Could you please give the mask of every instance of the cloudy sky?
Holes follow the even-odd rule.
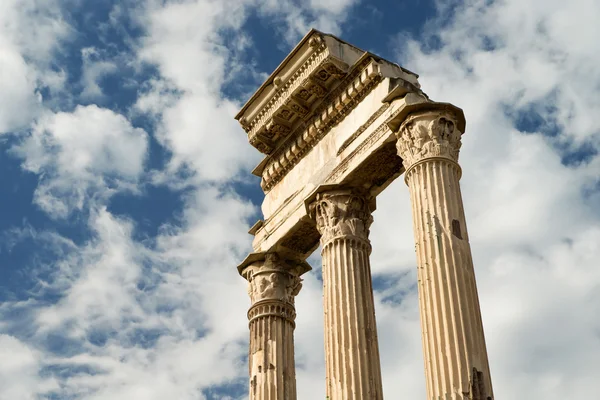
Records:
[[[247,294],[244,280],[237,275],[236,266],[252,248],[248,227],[261,217],[259,180],[248,172],[261,160],[232,116],[310,27],[329,32],[419,73],[423,90],[433,99],[462,106],[468,119],[460,161],[463,167],[462,188],[477,277],[495,393],[498,399],[593,399],[600,393],[600,38],[600,2],[593,0],[414,1],[320,0],[0,0],[0,400],[52,399],[127,400],[246,399],[247,383]],[[416,287],[416,265],[408,189],[399,179],[380,196],[372,230],[372,261],[386,399],[419,399],[425,396]],[[300,400],[324,398],[324,377],[320,261],[316,251],[297,304],[296,357]]]

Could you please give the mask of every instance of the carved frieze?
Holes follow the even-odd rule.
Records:
[[[306,117],[309,113],[310,110],[304,105],[295,99],[296,96],[291,97],[293,98],[288,99],[287,103],[286,101],[286,106],[292,110],[295,114],[302,118]]]
[[[303,119],[311,116],[311,109],[315,108],[316,103],[325,97],[334,86],[348,73],[349,65],[343,61],[331,55],[323,37],[315,33],[309,41],[311,53],[302,64],[298,67],[293,75],[284,79],[279,76],[275,76],[272,81],[275,91],[268,102],[263,106],[257,114],[250,118],[240,117],[240,123],[248,135],[250,143],[265,154],[271,154],[273,146],[260,146],[261,136],[268,136],[265,132],[265,127],[275,116],[289,123],[286,129],[298,124]],[[272,139],[276,142],[286,135],[281,135]]]
[[[311,216],[316,222],[317,228],[321,235],[321,243],[323,246],[335,239],[340,237],[352,239],[358,239],[364,241],[368,241],[369,229],[373,219],[369,207],[369,203],[365,197],[356,194],[348,190],[319,193],[314,201],[310,206]]]
[[[295,98],[300,100],[304,102],[304,103],[308,103],[309,102],[312,95],[313,95],[307,88],[303,87],[301,89],[297,91],[294,95]]]
[[[329,62],[324,63],[322,70],[320,72],[324,70],[328,75],[336,77],[341,77],[345,76],[348,70],[348,65],[342,62],[332,59],[327,61]]]
[[[274,147],[270,142],[268,138],[264,137],[259,137],[261,136],[257,135],[249,139],[251,145],[252,145],[256,148],[263,153],[268,154],[272,152]]]
[[[352,74],[348,75],[336,90],[332,91],[318,108],[312,113],[313,117],[308,123],[302,134],[292,136],[289,142],[283,144],[272,154],[270,159],[263,171],[261,185],[264,191],[268,191],[280,181],[295,164],[327,134],[330,129],[344,119],[371,91],[382,79],[377,61],[368,58],[361,67],[356,68]]]
[[[428,111],[409,115],[396,133],[398,154],[402,157],[404,166],[407,170],[416,163],[424,159],[436,157],[446,158],[454,161],[458,161],[462,133],[458,128],[456,116],[447,111]]]
[[[285,83],[279,82],[278,89],[274,95],[256,116],[246,123],[247,132],[249,133],[254,129],[263,124],[266,119],[272,115],[275,110],[279,108],[302,83],[321,65],[328,56],[327,47],[324,41],[318,34],[313,37],[318,39],[318,44],[311,46],[314,50],[306,60]]]
[[[311,94],[319,98],[322,98],[326,96],[327,92],[326,88],[316,81],[316,79],[308,78],[303,85],[304,88]]]
[[[282,118],[275,117],[270,119],[265,126],[267,134],[265,136],[272,140],[277,140],[278,138],[287,136],[291,131],[290,124],[286,120]]]
[[[300,125],[302,120],[311,118],[315,113],[310,110],[316,108],[318,113],[317,103],[327,96],[333,86],[347,75],[348,65],[338,60],[328,57],[320,57],[315,53],[284,85],[277,77],[273,82],[277,84],[278,90],[273,98],[253,120],[240,119],[241,124],[248,134],[250,143],[260,151],[268,155],[272,153],[272,145],[262,146],[258,145],[261,140],[261,136],[266,136],[275,142],[289,134],[291,130]],[[272,131],[273,121],[275,117],[286,123],[276,125],[275,128],[284,131],[279,136],[269,135]],[[323,51],[319,47],[315,52]],[[300,70],[305,72],[299,74]]]

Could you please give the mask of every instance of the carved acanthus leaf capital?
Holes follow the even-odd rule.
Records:
[[[302,281],[297,270],[291,265],[281,258],[275,253],[271,253],[266,255],[266,257],[264,261],[254,263],[244,270],[243,275],[248,281],[248,293],[251,299],[252,304],[265,300],[272,300],[284,302],[294,305],[294,297],[298,294],[302,286]]]
[[[369,229],[373,219],[369,207],[369,203],[365,197],[357,195],[349,191],[335,191],[333,192],[319,193],[317,197],[310,207],[312,217],[316,222],[317,228],[321,236],[321,242],[323,246],[332,240],[339,237],[353,237],[368,241]]]
[[[403,160],[404,167],[408,170],[411,166],[417,162],[427,158],[438,157],[447,158],[454,161],[458,161],[462,133],[458,128],[456,117],[452,113],[445,111],[429,111],[409,115],[396,133],[398,154]]]

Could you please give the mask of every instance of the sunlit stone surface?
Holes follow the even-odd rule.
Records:
[[[398,150],[406,168],[405,181],[410,188],[418,266],[418,284],[423,346],[428,398],[455,400],[469,399],[484,400],[493,398],[491,381],[472,259],[468,237],[459,182],[461,170],[457,163],[462,133],[458,128],[457,117],[452,111],[440,110],[412,113],[402,124],[398,133]]]
[[[368,238],[372,217],[367,198],[349,190],[339,190],[319,193],[311,206],[321,237],[323,267],[325,347],[328,356],[326,368],[326,394],[331,399],[382,399],[382,384],[369,256],[371,252],[371,245]]]
[[[286,261],[274,253],[266,254],[265,260],[256,261],[244,268],[242,274],[248,281],[248,291],[252,305],[248,313],[250,332],[249,364],[250,384],[249,398],[259,400],[296,399],[296,387],[293,331],[295,327],[295,316],[294,299],[302,287],[300,275],[309,269],[305,264]]]
[[[465,122],[462,110],[450,104],[431,101],[421,89],[415,74],[377,56],[359,49],[331,35],[312,30],[300,42],[244,106],[236,117],[247,134],[250,144],[266,156],[252,172],[260,177],[265,197],[262,206],[264,217],[251,228],[254,250],[237,268],[249,282],[250,310],[249,394],[252,400],[296,399],[293,335],[295,314],[294,297],[299,293],[300,275],[310,269],[305,261],[321,242],[323,263],[326,388],[329,400],[382,400],[382,384],[369,257],[371,246],[368,236],[376,196],[405,171],[412,202],[418,269],[420,307],[428,400],[493,400],[492,387],[459,183],[460,171],[457,161]]]

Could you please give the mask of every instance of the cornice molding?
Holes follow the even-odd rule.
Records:
[[[370,56],[363,61],[340,83],[338,87],[327,96],[313,114],[313,118],[301,132],[290,135],[291,139],[280,147],[268,160],[262,173],[261,186],[266,193],[279,182],[333,127],[339,123],[364,99],[383,78],[380,72],[379,63]]]
[[[251,121],[240,120],[240,123],[246,132],[251,135],[256,134],[258,129],[265,123],[268,117],[272,115],[275,109],[280,106],[289,98],[293,91],[297,89],[308,77],[328,56],[327,47],[324,40],[319,36],[314,36],[311,40],[315,39],[314,43],[319,43],[316,45],[311,45],[313,52],[308,58],[284,84],[279,83],[278,89],[269,101]],[[273,82],[277,87],[277,78]]]

